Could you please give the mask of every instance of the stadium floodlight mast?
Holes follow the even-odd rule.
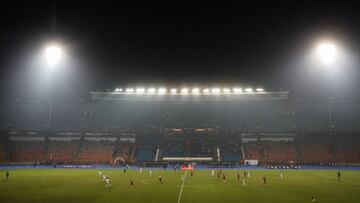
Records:
[[[341,55],[341,51],[334,41],[328,40],[324,40],[319,43],[318,43],[315,51],[322,64],[328,69],[327,71],[331,72],[333,70],[330,70],[336,68],[336,63],[339,63],[340,55]],[[333,97],[329,96],[328,99],[328,116],[329,128],[329,132],[331,135],[333,125],[331,116],[332,114],[332,108]]]
[[[59,67],[59,65],[64,59],[64,51],[61,45],[58,43],[53,42],[46,45],[43,52],[43,57],[46,64],[44,64],[45,70],[50,72],[52,76],[53,73],[52,73],[54,69]],[[48,102],[49,106],[48,119],[48,127],[51,128],[52,124],[52,112],[53,104],[50,97],[50,93],[49,95]]]

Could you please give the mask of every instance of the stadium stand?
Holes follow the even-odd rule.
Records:
[[[109,101],[54,102],[50,127],[48,118],[49,104],[45,102],[30,102],[20,101],[4,103],[0,108],[2,112],[7,112],[2,118],[1,127],[4,135],[0,147],[0,161],[29,162],[35,161],[65,163],[111,163],[115,160],[128,161],[150,161],[159,160],[163,157],[211,157],[215,160],[238,162],[244,159],[254,159],[263,164],[270,163],[286,163],[291,161],[308,164],[332,163],[337,162],[360,163],[359,140],[356,135],[360,130],[360,111],[351,111],[358,108],[358,103],[350,103],[333,102],[332,126],[329,125],[329,110],[328,101],[321,101],[311,102],[283,100],[272,101],[238,101],[229,99],[217,100],[156,100],[156,101],[136,99],[135,100]],[[102,140],[102,133],[113,133],[112,141],[90,140],[95,138]],[[119,141],[121,133],[130,134],[133,141]],[[55,139],[47,135],[32,135],[44,131],[51,133],[62,132],[51,136],[60,137]],[[76,132],[77,140],[66,138],[66,132]],[[21,141],[17,140],[5,141],[8,137],[12,138],[22,136],[27,139]],[[291,137],[291,141],[280,141],[276,139],[285,135]],[[244,136],[256,140],[248,142],[241,142]],[[30,139],[32,136],[43,137],[37,141]],[[276,138],[275,140],[262,140],[267,137]],[[26,132],[20,136],[17,132]],[[85,139],[91,137],[89,141]]]
[[[21,141],[17,142],[11,142],[10,146],[11,146],[12,161],[17,162],[25,162],[44,161],[44,142],[36,141]]]
[[[81,142],[81,145],[77,161],[80,163],[93,164],[101,164],[99,163],[106,164],[111,164],[112,162],[112,157],[114,149],[115,146],[113,142],[95,141],[85,141]]]
[[[51,162],[62,163],[72,163],[75,161],[76,157],[76,153],[79,146],[80,141],[51,141],[48,143],[48,147],[47,160]]]

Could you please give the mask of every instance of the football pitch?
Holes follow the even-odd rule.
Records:
[[[188,172],[168,170],[152,170],[151,177],[148,169],[144,169],[141,174],[138,170],[129,170],[125,173],[120,169],[105,169],[101,171],[111,179],[112,188],[107,188],[95,169],[16,169],[10,171],[9,180],[5,180],[5,170],[1,170],[0,195],[0,203],[35,202],[73,203],[90,202],[107,203],[116,202],[125,202],[132,203],[136,202],[193,203],[197,202],[206,203],[224,202],[231,203],[236,202],[261,203],[302,203],[311,202],[311,197],[316,197],[316,202],[337,203],[360,203],[360,171],[352,170],[341,171],[341,181],[337,181],[337,170],[281,170],[284,178],[280,181],[280,170],[250,170],[251,177],[245,179],[246,185],[242,186],[241,179],[237,181],[237,174],[243,176],[244,170],[223,170],[227,181],[219,180],[217,174],[218,170],[215,170],[215,175],[211,177],[211,170],[195,170],[193,176]],[[267,180],[267,184],[262,183],[264,175]],[[134,181],[134,186],[130,186],[130,179]],[[185,181],[181,180],[181,175],[185,175]],[[163,182],[159,182],[160,175]]]

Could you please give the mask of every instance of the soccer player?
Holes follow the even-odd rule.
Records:
[[[220,180],[220,172],[217,173],[218,180]]]
[[[191,171],[191,178],[193,175],[193,171]]]
[[[102,174],[102,171],[98,171],[98,174],[101,178]]]
[[[250,170],[247,174],[249,179],[250,178],[251,178]]]
[[[124,166],[123,173],[126,173],[126,168]]]
[[[139,171],[139,173],[142,173],[142,170],[144,169],[140,168]]]
[[[5,175],[6,176],[6,180],[8,180],[10,175],[8,170]]]
[[[341,181],[341,174],[339,170],[337,173],[338,182],[339,181]]]
[[[284,173],[280,172],[280,180],[283,180],[283,174]]]
[[[214,176],[215,171],[213,169],[211,172],[211,176]]]
[[[240,174],[238,172],[237,177],[238,182],[240,179]]]
[[[106,186],[107,188],[111,187],[111,185],[109,177],[106,177]]]
[[[102,176],[103,181],[106,181],[107,176],[104,174]]]
[[[159,182],[162,183],[162,176],[159,175]]]
[[[152,176],[152,170],[150,170],[149,173],[150,176]]]
[[[223,175],[223,182],[226,182],[226,177],[224,172]]]
[[[247,177],[247,173],[248,172],[244,171],[244,177]]]
[[[134,184],[134,183],[132,179],[130,179],[130,186],[132,186],[133,188]]]
[[[183,183],[185,179],[184,180],[184,175],[181,175],[181,179]]]
[[[267,181],[265,175],[263,178],[263,184],[267,184]]]
[[[312,199],[312,203],[316,203],[316,200],[313,196]]]
[[[246,186],[245,178],[243,177],[241,178],[242,182],[242,187]]]

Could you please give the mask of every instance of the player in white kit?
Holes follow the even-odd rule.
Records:
[[[106,177],[106,187],[111,187],[111,185],[109,177]]]
[[[243,177],[241,179],[243,188],[245,186],[246,186],[245,178]]]

